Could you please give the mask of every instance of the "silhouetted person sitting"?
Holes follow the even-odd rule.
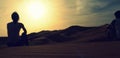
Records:
[[[19,16],[17,12],[13,12],[11,16],[11,17],[13,21],[13,22],[8,23],[7,25],[8,39],[7,45],[10,47],[13,46],[19,46],[20,45],[20,41],[18,40],[20,40],[20,36],[19,35],[20,29],[23,29],[24,32],[23,33],[27,34],[26,28],[25,28],[23,24],[18,22],[19,18]]]
[[[116,11],[114,15],[115,15],[115,18],[112,22],[108,27],[108,31],[109,39],[110,39],[114,40],[115,38],[115,40],[118,39],[120,40],[120,11]]]
[[[120,40],[120,10],[116,12],[115,13],[116,20],[115,18],[116,21],[115,23],[116,35],[117,39]]]

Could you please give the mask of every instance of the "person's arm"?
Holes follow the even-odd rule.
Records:
[[[23,30],[26,35],[27,33],[27,31],[23,24],[22,23],[22,27],[21,27]]]

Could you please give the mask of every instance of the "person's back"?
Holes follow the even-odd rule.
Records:
[[[116,39],[116,30],[115,26],[116,20],[113,20],[110,25],[109,25],[107,29],[108,35],[108,39],[112,40]]]
[[[10,24],[9,22],[7,26],[8,30],[8,41],[14,43],[15,43],[20,39],[19,34],[19,32],[21,28],[23,25],[22,23],[15,23],[11,22]]]
[[[7,26],[8,36],[8,40],[7,45],[10,46],[16,46],[20,44],[18,43],[20,38],[19,34],[21,27],[23,30],[25,34],[26,32],[26,30],[23,24],[18,22],[19,18],[19,16],[15,11],[12,15],[12,18],[13,22],[8,23]]]

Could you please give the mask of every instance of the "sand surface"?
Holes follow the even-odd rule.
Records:
[[[58,44],[44,45],[34,46],[30,46],[24,47],[26,46],[18,47],[8,47],[0,48],[0,58],[120,58],[120,42],[118,41],[109,41],[107,42],[95,42],[79,43],[62,43]]]

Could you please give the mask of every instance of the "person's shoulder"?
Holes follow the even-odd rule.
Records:
[[[9,25],[13,23],[14,22],[11,22],[7,23],[7,25]]]
[[[116,21],[116,19],[115,19],[110,23],[115,23]]]
[[[18,24],[21,26],[23,26],[23,23],[19,22]]]
[[[21,22],[18,22],[18,24],[23,25]]]

